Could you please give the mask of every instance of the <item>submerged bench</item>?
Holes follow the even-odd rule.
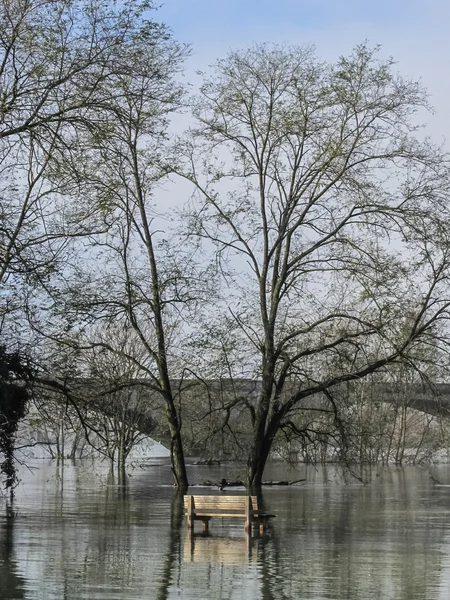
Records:
[[[187,524],[189,529],[193,529],[195,520],[201,520],[203,531],[208,531],[209,526],[209,522],[213,517],[228,518],[241,518],[245,519],[245,531],[251,531],[252,523],[257,523],[259,527],[260,533],[263,533],[267,525],[268,520],[276,515],[263,513],[258,506],[258,501],[256,496],[220,495],[215,496],[209,495],[185,495],[184,500],[185,511],[187,518]]]

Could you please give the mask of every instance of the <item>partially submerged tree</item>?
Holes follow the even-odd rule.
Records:
[[[76,266],[69,284],[61,286],[62,292],[55,295],[57,311],[72,324],[79,337],[66,335],[63,341],[79,345],[85,349],[97,347],[137,366],[135,376],[161,397],[164,403],[171,441],[170,448],[175,482],[182,488],[188,486],[182,442],[180,416],[170,378],[170,360],[175,365],[174,349],[179,342],[180,324],[197,299],[191,290],[200,283],[187,250],[169,243],[161,229],[167,227],[167,219],[157,212],[153,198],[155,185],[165,172],[161,167],[170,114],[180,106],[183,90],[176,77],[187,50],[178,44],[164,27],[155,27],[151,36],[133,39],[133,48],[128,58],[133,67],[127,72],[118,72],[111,85],[112,91],[97,111],[91,127],[73,146],[71,161],[64,154],[54,159],[60,179],[68,189],[77,184],[109,223],[107,230],[90,238],[90,256],[83,266]],[[119,328],[132,330],[134,337],[134,345],[117,346],[112,339]],[[96,325],[111,335],[96,339]]]
[[[78,382],[74,382],[78,389],[77,407],[91,446],[117,466],[118,473],[123,476],[125,472],[126,461],[134,447],[141,441],[149,437],[155,430],[155,415],[161,400],[151,393],[145,383],[141,385],[139,379],[141,372],[136,363],[137,353],[132,351],[135,344],[132,333],[116,328],[114,333],[109,330],[104,346],[98,345],[84,353],[83,359],[87,366],[87,377]],[[98,336],[97,343],[102,339]]]
[[[133,333],[118,326],[115,330],[97,331],[95,338],[97,345],[82,352],[62,344],[48,344],[46,358],[47,373],[41,368],[35,379],[33,402],[35,409],[27,420],[27,425],[36,429],[36,445],[43,442],[54,458],[81,458],[87,455],[96,455],[111,461],[112,467],[117,467],[119,473],[124,474],[126,460],[136,444],[153,434],[155,430],[155,415],[160,407],[162,399],[150,392],[147,386],[138,379],[139,370],[135,358]],[[134,356],[133,360],[128,359],[129,354]],[[100,343],[105,339],[105,347]]]
[[[116,3],[103,0],[29,0],[17,1],[3,0],[0,4],[0,157],[5,182],[1,199],[2,217],[0,244],[2,248],[1,283],[12,281],[14,275],[37,278],[39,289],[48,288],[56,302],[62,302],[61,290],[70,276],[78,276],[80,257],[72,258],[73,273],[66,262],[60,281],[52,288],[48,278],[63,261],[64,253],[75,237],[91,236],[91,252],[82,252],[85,266],[86,291],[91,291],[94,281],[100,285],[88,302],[93,320],[101,313],[106,320],[121,319],[135,330],[149,358],[142,366],[166,401],[168,422],[171,430],[175,478],[182,487],[187,485],[178,416],[171,391],[168,371],[165,315],[171,304],[167,297],[175,293],[174,303],[180,301],[188,274],[172,271],[162,276],[156,247],[164,242],[155,238],[153,227],[152,184],[159,175],[154,166],[164,141],[169,115],[179,104],[182,92],[176,76],[187,49],[176,43],[166,27],[147,18],[152,1]],[[105,267],[103,272],[94,274],[95,244],[105,250],[101,259],[117,261],[120,270],[117,276]],[[35,310],[30,302],[28,313],[36,328],[47,334],[55,333],[55,328],[45,323],[40,308]],[[69,328],[76,322],[81,330],[86,324],[86,310],[81,325],[77,320],[87,303],[77,293],[78,301]],[[11,309],[11,287],[4,292],[5,303],[4,314]],[[170,262],[163,246],[161,252],[166,264]]]
[[[29,397],[29,390],[27,384],[31,371],[17,352],[9,352],[1,345],[0,350],[0,472],[5,478],[4,484],[6,488],[12,495],[17,479],[14,452],[16,435],[19,423],[25,414]]]
[[[378,52],[364,45],[332,66],[318,61],[311,49],[259,46],[233,53],[216,64],[212,77],[206,77],[193,111],[198,123],[185,141],[178,144],[178,165],[174,170],[191,182],[195,190],[188,214],[191,235],[204,239],[207,248],[213,244],[227,290],[224,300],[224,329],[235,332],[235,350],[250,377],[262,380],[258,400],[248,407],[253,429],[247,464],[247,483],[258,486],[274,441],[280,430],[292,428],[291,414],[307,398],[322,396],[331,411],[337,411],[332,392],[337,384],[362,378],[395,361],[414,362],[416,349],[421,343],[436,346],[446,343],[442,333],[448,318],[449,297],[447,281],[450,267],[448,158],[428,142],[416,139],[413,114],[427,104],[426,95],[417,83],[406,81],[394,72],[393,62],[380,60]]]

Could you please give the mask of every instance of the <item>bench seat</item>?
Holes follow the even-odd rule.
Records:
[[[275,516],[270,514],[263,513],[258,507],[258,500],[256,496],[198,495],[186,495],[184,499],[185,513],[187,517],[187,524],[189,529],[193,529],[195,520],[202,520],[203,531],[208,531],[210,520],[215,517],[226,518],[241,518],[245,519],[245,531],[251,531],[252,523],[258,523],[261,534],[265,530],[269,519]]]

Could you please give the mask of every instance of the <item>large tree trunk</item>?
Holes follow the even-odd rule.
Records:
[[[149,263],[152,279],[153,312],[155,321],[155,332],[158,346],[157,355],[157,363],[160,379],[160,383],[166,405],[166,412],[171,438],[171,446],[170,450],[171,466],[177,487],[184,492],[188,486],[181,433],[181,424],[177,409],[175,405],[171,387],[166,352],[165,324],[163,317],[163,305],[161,299],[161,289],[157,264],[150,227],[145,209],[145,204],[138,175],[137,148],[133,146],[133,154],[135,162],[136,183],[140,199],[139,205],[143,226],[147,249]]]
[[[255,439],[249,453],[247,467],[246,484],[248,488],[256,490],[261,487],[263,474],[268,455],[268,453],[264,447],[264,440]]]
[[[171,466],[177,488],[181,491],[187,491],[188,483],[187,473],[185,463],[180,424],[176,408],[174,405],[171,393],[166,396],[166,414],[168,422],[171,439],[170,456],[171,462]]]
[[[172,438],[171,451],[171,461],[172,469],[177,488],[181,491],[185,492],[188,486],[188,482],[181,437],[179,432]]]
[[[262,484],[262,480],[266,464],[271,451],[272,445],[279,426],[279,420],[275,417],[271,418],[266,429],[265,425],[267,421],[267,413],[262,423],[255,427],[247,464],[246,484],[249,489],[258,490]]]

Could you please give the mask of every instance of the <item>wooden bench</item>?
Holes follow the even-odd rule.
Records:
[[[264,514],[258,507],[258,501],[256,496],[220,495],[186,495],[184,498],[184,503],[187,519],[187,524],[189,529],[193,529],[195,520],[202,520],[202,531],[208,531],[209,523],[212,517],[241,518],[245,519],[245,530],[250,532],[253,523],[258,523],[260,534],[265,531],[269,519],[276,515]]]

